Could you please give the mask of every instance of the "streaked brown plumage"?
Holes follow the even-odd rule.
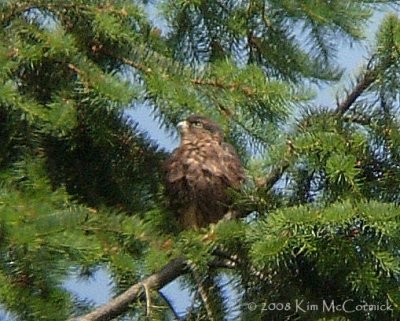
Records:
[[[230,211],[231,200],[227,189],[239,189],[245,177],[243,168],[239,158],[232,146],[223,141],[223,133],[219,126],[205,117],[194,115],[187,118],[187,120],[178,124],[181,137],[180,147],[176,148],[164,164],[165,174],[165,188],[171,210],[176,214],[179,222],[183,228],[193,228],[204,227],[211,223],[216,223]]]

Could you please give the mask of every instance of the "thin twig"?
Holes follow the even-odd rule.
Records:
[[[207,283],[208,276],[204,279],[202,279],[198,272],[197,272],[194,267],[191,272],[196,283],[198,288],[198,292],[202,301],[207,314],[208,320],[213,321],[215,321],[214,313],[212,308],[210,305],[210,301],[209,294],[210,288],[208,282]]]
[[[151,300],[150,291],[148,287],[145,283],[143,283],[143,287],[145,291],[146,303],[146,316],[149,317],[151,313]]]
[[[275,185],[275,183],[279,181],[285,172],[289,167],[290,165],[289,161],[284,160],[270,172],[265,181],[263,188],[268,191],[269,190]]]
[[[253,266],[249,266],[247,263],[243,262],[243,260],[236,255],[231,255],[233,254],[228,253],[222,249],[215,249],[213,252],[214,255],[224,258],[231,261],[234,266],[239,266],[239,265],[248,267],[250,272],[250,273],[256,277],[261,281],[266,282],[264,281],[268,281],[268,276],[264,273]]]
[[[337,105],[336,112],[339,114],[344,114],[353,104],[365,91],[365,90],[369,88],[372,83],[374,83],[377,78],[378,74],[375,69],[370,69],[372,70],[368,70],[360,80],[349,94],[347,94],[345,99]]]

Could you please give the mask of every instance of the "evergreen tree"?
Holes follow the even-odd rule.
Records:
[[[337,104],[324,109],[311,103],[317,85],[336,85],[344,73],[336,64],[338,40],[352,44],[363,40],[366,24],[375,11],[387,4],[398,10],[398,1],[336,0],[163,1],[152,5],[146,1],[12,0],[0,3],[0,304],[18,320],[65,320],[83,315],[82,320],[105,320],[125,316],[133,320],[174,320],[174,305],[156,291],[181,275],[185,287],[194,293],[194,301],[184,320],[222,320],[236,314],[238,320],[397,320],[400,309],[400,215],[398,187],[400,183],[400,19],[394,13],[384,17],[368,60],[345,90],[339,91]],[[124,112],[131,104],[148,104],[162,127],[170,131],[179,120],[192,113],[207,115],[220,123],[229,141],[237,147],[249,177],[242,191],[234,195],[235,205],[248,215],[197,231],[183,231],[171,220],[162,195],[161,164],[166,155]],[[85,277],[101,265],[107,266],[116,284],[116,300],[98,309],[67,292],[61,285],[70,272],[77,269]],[[164,27],[160,30],[148,15],[156,10]],[[227,295],[222,277],[229,278],[234,289]],[[233,310],[227,300],[238,301]]]

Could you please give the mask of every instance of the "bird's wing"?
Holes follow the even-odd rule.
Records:
[[[172,183],[183,178],[185,176],[185,172],[181,156],[182,152],[179,148],[174,151],[173,152],[169,158],[164,162],[164,167],[163,165],[165,180],[166,178],[167,183]]]
[[[230,183],[230,187],[238,188],[245,178],[245,174],[239,157],[232,145],[225,142],[221,144],[222,151],[222,167],[224,170],[224,174]]]

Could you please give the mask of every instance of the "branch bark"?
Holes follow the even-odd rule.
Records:
[[[367,70],[367,71],[351,92],[347,95],[345,99],[337,105],[336,113],[340,114],[344,114],[361,95],[368,87],[374,83],[377,78],[378,73],[373,69],[369,70]]]
[[[67,321],[108,321],[120,315],[128,309],[130,304],[144,297],[145,289],[146,288],[150,290],[158,290],[167,284],[186,272],[187,265],[183,259],[174,259],[166,265],[158,272],[150,276],[138,283],[133,285],[120,295],[116,297],[109,302],[99,307],[86,315],[70,319]]]
[[[268,191],[269,190],[274,186],[277,181],[279,181],[290,165],[289,161],[285,160],[283,160],[280,164],[273,169],[268,176],[265,181],[264,189]]]

